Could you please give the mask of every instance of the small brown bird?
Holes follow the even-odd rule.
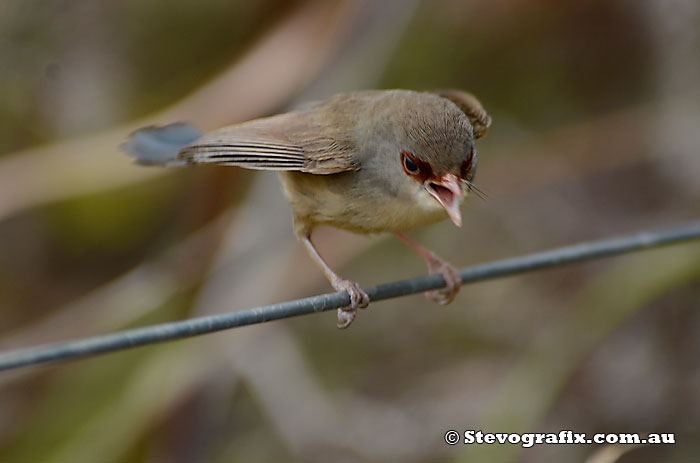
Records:
[[[359,233],[392,232],[426,260],[430,273],[441,273],[446,282],[446,289],[425,293],[429,298],[443,304],[451,302],[460,288],[461,280],[455,268],[402,233],[449,217],[456,226],[462,225],[460,207],[467,193],[475,188],[473,184],[477,159],[474,140],[484,136],[491,122],[478,100],[470,94],[459,90],[448,90],[426,93],[403,90],[347,92],[295,111],[234,125],[203,134],[187,124],[177,123],[161,127],[147,127],[136,131],[122,147],[142,164],[172,166],[209,164],[278,171],[285,194],[292,207],[295,233],[337,291],[345,291],[350,295],[351,305],[338,310],[338,327],[347,328],[356,317],[357,309],[367,307],[370,299],[357,283],[339,277],[321,257],[311,240],[312,230],[319,225],[327,225]]]

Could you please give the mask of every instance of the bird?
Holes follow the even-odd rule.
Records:
[[[426,292],[428,298],[441,304],[451,303],[460,289],[461,279],[455,267],[407,236],[404,232],[448,219],[460,228],[462,224],[461,205],[469,192],[480,192],[474,183],[478,155],[473,142],[484,136],[491,124],[491,119],[475,96],[465,91],[453,89],[426,91],[393,89],[357,91],[337,94],[325,100],[309,103],[291,111],[224,127],[204,134],[188,123],[177,122],[162,126],[148,126],[135,131],[121,147],[140,164],[171,167],[210,164],[278,172],[284,194],[291,206],[294,233],[337,292],[348,292],[350,304],[337,310],[338,328],[346,328],[356,319],[358,309],[368,307],[370,297],[357,283],[339,276],[320,255],[311,238],[313,230],[319,226],[329,226],[362,234],[393,233],[426,261],[430,274],[441,274],[446,282],[444,289]]]

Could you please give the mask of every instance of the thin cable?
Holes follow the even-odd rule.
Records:
[[[0,371],[26,366],[42,364],[120,350],[177,339],[195,336],[243,326],[339,308],[349,304],[349,295],[343,292],[326,294],[230,313],[159,324],[71,341],[9,351],[0,354]],[[502,260],[460,269],[460,276],[464,284],[522,273],[529,271],[673,244],[700,238],[700,220],[669,229],[653,232],[643,232],[610,239],[588,242],[524,256]],[[377,301],[445,287],[442,275],[429,275],[421,277],[373,286],[365,289],[371,300]]]

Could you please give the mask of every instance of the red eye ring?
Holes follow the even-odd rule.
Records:
[[[434,177],[433,171],[430,163],[420,160],[411,153],[407,151],[402,151],[401,153],[400,160],[405,173],[419,182],[422,183],[429,179]]]

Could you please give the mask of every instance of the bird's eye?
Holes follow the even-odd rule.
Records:
[[[407,170],[411,172],[417,172],[418,168],[414,162],[409,158],[405,156],[404,160],[404,164]]]
[[[416,174],[419,172],[419,168],[415,161],[412,159],[410,154],[406,152],[402,152],[401,155],[404,168],[407,173],[412,174]]]

